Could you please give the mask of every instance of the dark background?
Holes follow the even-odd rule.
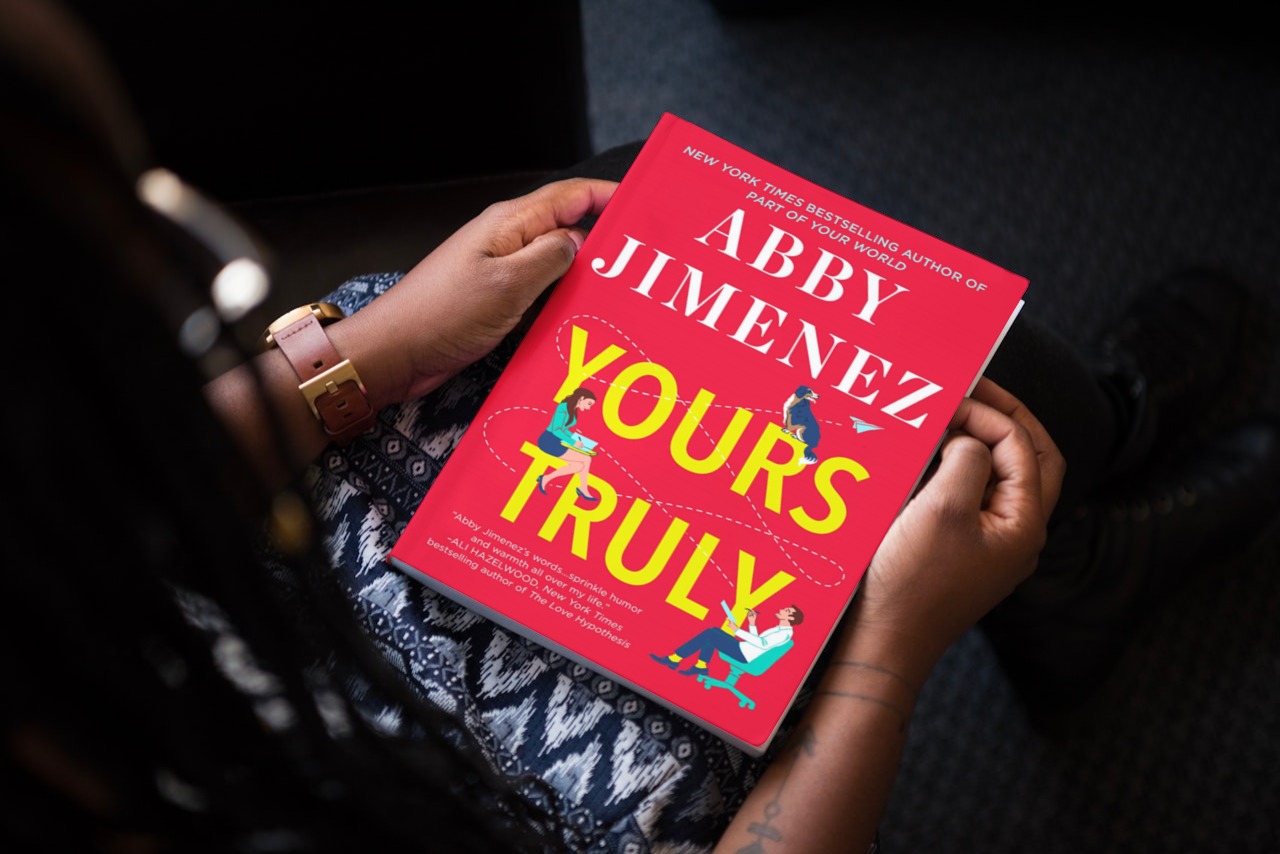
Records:
[[[1082,343],[1104,328],[1142,284],[1184,264],[1213,264],[1236,272],[1280,311],[1280,70],[1267,26],[1215,3],[1174,20],[1168,10],[1067,20],[1057,6],[1020,18],[846,9],[847,4],[688,0],[595,0],[450,6],[450,13],[384,0],[358,3],[104,3],[72,2],[107,40],[167,165],[241,211],[279,251],[282,307],[316,298],[350,274],[398,268],[528,174],[569,165],[587,153],[646,136],[663,110],[676,113],[791,170],[1030,278],[1027,312]],[[1274,530],[1241,556],[1211,562],[1157,617],[1139,628],[1098,713],[1050,735],[1031,727],[979,631],[969,633],[947,654],[924,689],[882,835],[887,852],[1269,852],[1280,848],[1280,532]],[[1261,406],[1280,410],[1280,346],[1267,358],[1274,373]],[[460,178],[515,171],[481,191],[458,191]]]

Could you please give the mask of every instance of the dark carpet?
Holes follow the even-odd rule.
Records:
[[[588,0],[583,5],[591,132],[596,149],[644,137],[664,110],[674,112],[795,172],[1029,277],[1028,312],[1079,341],[1099,332],[1140,284],[1184,264],[1215,264],[1236,272],[1280,309],[1280,73],[1275,49],[1251,37],[1266,31],[1260,22],[1138,19],[1140,26],[993,23],[868,15],[835,4],[706,2],[702,0]],[[980,632],[971,632],[944,658],[923,693],[881,839],[887,852],[1269,852],[1280,848],[1280,535],[1273,531],[1243,555],[1210,565],[1134,638],[1108,690],[1103,711],[1050,734],[1030,726]],[[1272,347],[1273,377],[1259,406],[1280,410],[1280,347]]]

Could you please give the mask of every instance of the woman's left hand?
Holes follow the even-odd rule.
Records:
[[[576,224],[589,215],[598,215],[612,195],[617,183],[597,179],[573,178],[547,184],[526,195],[490,205],[415,266],[400,282],[355,314],[328,328],[339,350],[358,368],[376,408],[420,397],[487,353],[515,328],[538,297],[567,270],[586,236]]]
[[[339,353],[357,369],[374,410],[423,396],[490,351],[517,326],[540,295],[567,270],[585,238],[578,224],[584,217],[600,214],[616,187],[616,182],[576,178],[550,183],[526,195],[489,206],[440,245],[390,289],[356,313],[325,328]],[[296,373],[277,349],[257,356],[257,372],[241,364],[206,385],[207,398],[247,453],[255,460],[269,484],[283,484],[312,460],[330,441],[299,392]],[[268,406],[276,412],[290,458],[281,460],[280,444],[270,441],[273,428]]]

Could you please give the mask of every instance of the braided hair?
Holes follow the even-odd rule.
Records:
[[[180,322],[207,301],[208,257],[137,199],[136,180],[148,164],[145,144],[90,40],[54,6],[35,0],[0,0],[0,268],[8,310],[2,348],[10,395],[0,417],[7,509],[0,511],[0,687],[0,791],[5,795],[0,844],[4,850],[287,851],[539,851],[557,849],[564,835],[548,807],[552,794],[529,783],[518,790],[495,773],[461,722],[426,702],[380,657],[326,577],[326,557],[312,538],[302,537],[278,561],[312,604],[306,624],[262,560],[263,521],[284,503],[296,513],[303,502],[269,494],[202,398],[207,372],[178,345]],[[353,692],[380,690],[406,711],[394,729],[362,717]],[[219,332],[219,346],[246,354],[233,327]]]

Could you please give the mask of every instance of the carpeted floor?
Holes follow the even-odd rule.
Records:
[[[583,7],[592,143],[598,149],[645,136],[662,110],[675,112],[798,173],[1030,277],[1027,311],[1078,340],[1098,332],[1140,283],[1186,263],[1211,263],[1236,271],[1280,307],[1280,61],[1238,35],[1261,31],[1241,20],[1215,28],[1204,21],[1131,31],[893,20],[842,11],[843,4],[809,4],[799,11],[754,15],[740,10],[753,4],[697,0],[585,0]],[[923,694],[882,836],[887,852],[1268,852],[1280,848],[1280,533],[1274,531],[1242,557],[1213,564],[1137,635],[1119,671],[1104,713],[1049,736],[1030,727],[979,633],[968,634],[944,659]],[[1269,391],[1259,405],[1280,411],[1280,347],[1275,347]]]

